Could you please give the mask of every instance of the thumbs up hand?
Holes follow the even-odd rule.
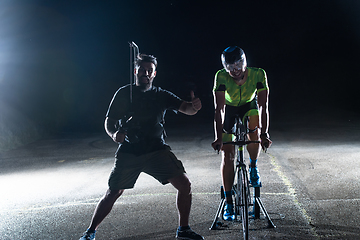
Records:
[[[195,98],[194,91],[192,89],[190,92],[191,99],[193,100]]]
[[[202,107],[202,105],[200,99],[195,97],[194,92],[195,91],[190,91],[191,100],[192,106],[195,111],[199,111]]]

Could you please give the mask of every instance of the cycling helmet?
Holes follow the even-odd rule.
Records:
[[[227,71],[231,71],[232,69],[236,68],[238,69],[239,67],[245,59],[245,55],[244,51],[240,48],[236,46],[230,46],[223,51],[221,57],[222,63],[224,67]]]

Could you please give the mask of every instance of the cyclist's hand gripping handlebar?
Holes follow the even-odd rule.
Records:
[[[268,134],[262,134],[260,135],[261,139],[261,146],[264,152],[266,152],[269,147],[271,146],[272,142],[270,139]]]
[[[215,140],[212,144],[213,149],[219,154],[220,151],[222,147],[222,143],[221,141],[217,139],[218,140]]]

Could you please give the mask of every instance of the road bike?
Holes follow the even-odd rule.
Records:
[[[232,132],[235,136],[235,141],[225,142],[222,144],[231,144],[236,146],[236,157],[235,180],[232,188],[232,192],[235,202],[234,207],[235,217],[235,221],[241,221],[242,225],[243,239],[248,240],[249,238],[249,218],[260,219],[260,208],[268,222],[268,228],[274,228],[276,227],[270,218],[260,198],[260,187],[253,187],[249,181],[249,176],[244,156],[244,147],[248,144],[260,143],[260,141],[250,141],[247,134],[256,130],[249,130],[247,126],[248,118],[245,118],[244,124],[239,116],[236,116],[234,126]],[[225,196],[223,187],[221,187],[221,201],[212,224],[209,230],[214,230],[223,225],[219,220],[219,218],[223,219],[223,215],[225,203]],[[253,206],[253,211],[249,215],[249,209]],[[254,188],[252,198],[251,191],[252,187]]]

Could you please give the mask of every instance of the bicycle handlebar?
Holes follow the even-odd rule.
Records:
[[[223,142],[223,145],[230,144],[235,145],[242,146],[253,143],[260,143],[260,141],[233,141],[231,142]]]
[[[260,143],[260,141],[233,141],[231,142],[223,142],[223,145],[231,144],[233,145],[242,146],[253,143]],[[215,151],[217,151],[218,155],[220,151],[220,145],[217,145]]]

